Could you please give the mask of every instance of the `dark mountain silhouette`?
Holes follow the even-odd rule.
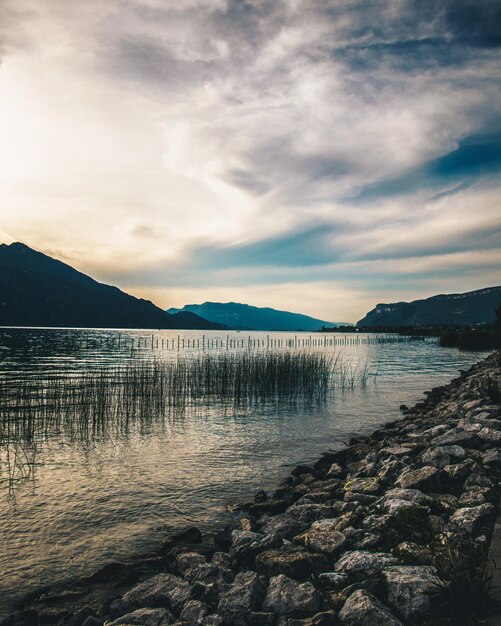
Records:
[[[387,304],[379,304],[356,324],[361,327],[376,326],[445,326],[479,324],[493,322],[496,316],[495,311],[501,300],[501,286],[497,286],[460,294],[438,295],[425,299],[408,302],[402,302]]]
[[[202,304],[192,304],[186,305],[181,309],[170,308],[167,313],[186,312],[195,313],[210,321],[224,325],[230,329],[249,330],[290,331],[297,331],[301,330],[310,331],[321,330],[323,326],[337,326],[338,324],[324,321],[305,315],[267,308],[263,308],[234,302],[226,303],[206,302]]]
[[[212,329],[220,327],[189,312],[170,315],[149,301],[133,297],[115,287],[102,284],[62,262],[34,250],[22,243],[0,244],[0,326],[40,326],[116,328]]]

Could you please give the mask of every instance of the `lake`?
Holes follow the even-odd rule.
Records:
[[[65,578],[89,574],[107,561],[125,559],[153,548],[168,532],[194,524],[207,532],[233,519],[232,505],[250,498],[259,489],[270,489],[297,464],[312,462],[326,449],[338,449],[353,435],[366,433],[400,416],[399,404],[414,404],[426,390],[446,382],[487,354],[441,348],[434,339],[404,341],[390,336],[348,336],[299,333],[136,331],[30,329],[0,329],[0,381],[3,397],[7,392],[17,394],[17,412],[0,423],[0,617],[8,613],[15,598],[40,586]],[[74,418],[51,420],[49,415],[33,429],[21,410],[25,394],[30,393],[30,380],[42,378],[64,386],[84,373],[98,377],[109,368],[123,367],[153,358],[159,361],[196,358],[201,354],[236,353],[240,351],[306,351],[333,355],[351,374],[363,371],[369,375],[365,385],[338,385],[322,398],[307,402],[257,402],[237,404],[220,401],[198,401],[162,415],[138,415],[124,421],[124,415],[82,429],[82,421],[76,427]]]

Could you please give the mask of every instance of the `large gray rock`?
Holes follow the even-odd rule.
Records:
[[[122,616],[114,621],[107,623],[107,626],[136,625],[147,626],[167,626],[173,624],[177,621],[175,617],[171,612],[164,608],[157,608],[153,609],[147,608],[141,608]]]
[[[401,622],[391,613],[389,609],[370,593],[364,590],[356,590],[348,599],[345,603],[339,614],[340,621],[347,626],[403,626]]]
[[[396,488],[387,491],[385,495],[381,500],[381,503],[394,499],[403,500],[416,504],[424,506],[431,506],[433,503],[433,499],[418,489],[410,488]]]
[[[427,491],[440,491],[444,485],[444,473],[436,467],[432,466],[425,466],[418,469],[411,469],[405,470],[399,477],[396,482],[397,486],[406,489],[415,489]]]
[[[327,557],[321,554],[312,553],[302,548],[296,547],[284,547],[281,549],[276,549],[264,551],[257,556],[255,562],[255,566],[257,571],[270,577],[280,574],[284,574],[292,578],[295,578],[300,580],[308,577],[312,574],[327,570],[329,563]]]
[[[338,519],[326,519],[314,522],[308,531],[304,534],[304,542],[306,546],[313,551],[325,554],[329,556],[333,556],[342,550],[346,543],[345,535],[335,529]]]
[[[204,619],[208,612],[207,606],[203,603],[199,601],[195,600],[189,600],[184,606],[181,612],[179,619],[192,625],[197,625],[202,624]]]
[[[117,617],[126,613],[132,612],[136,609],[146,607],[150,608],[165,607],[170,608],[175,611],[179,610],[184,603],[188,600],[191,592],[191,586],[179,577],[166,573],[161,573],[138,584],[131,589],[120,599],[113,601],[110,608],[113,617]]]
[[[192,570],[197,568],[202,565],[206,565],[206,560],[205,556],[195,552],[189,552],[180,554],[177,558],[176,563],[177,570],[184,576]]]
[[[278,615],[289,615],[314,613],[318,611],[321,603],[321,596],[310,582],[300,583],[291,579],[284,575],[280,575],[271,578],[263,607],[264,611],[271,611]]]
[[[466,431],[454,428],[441,435],[432,439],[431,443],[435,446],[440,446],[453,445],[469,447],[478,441],[477,433],[472,431]]]
[[[388,592],[388,601],[402,616],[406,620],[414,620],[425,615],[430,611],[432,598],[439,590],[440,581],[434,567],[428,566],[393,566],[384,570],[383,575],[386,580]]]
[[[461,529],[470,534],[476,534],[489,519],[493,517],[495,510],[493,505],[489,503],[485,503],[477,506],[461,508],[454,512],[450,519],[450,522]]]
[[[388,553],[381,552],[375,553],[359,550],[347,552],[338,560],[335,567],[335,571],[339,573],[344,573],[353,578],[369,578],[378,575],[387,567],[398,563],[397,559]]]
[[[332,517],[333,512],[335,512],[331,506],[322,504],[315,504],[295,504],[287,509],[287,514],[300,521],[305,522],[310,524],[318,520]]]
[[[431,465],[440,469],[443,469],[446,465],[450,464],[451,458],[450,454],[445,451],[444,452],[444,448],[439,446],[435,448],[428,448],[422,455],[422,459],[425,464]]]
[[[218,612],[222,617],[225,624],[237,626],[246,626],[249,622],[251,612],[259,609],[266,592],[266,584],[264,579],[256,573],[251,571],[246,571],[238,574],[235,579],[226,592],[221,595],[218,607]]]
[[[308,522],[303,522],[287,514],[282,514],[270,518],[260,527],[260,532],[267,537],[291,540],[295,536],[306,530],[308,527]]]

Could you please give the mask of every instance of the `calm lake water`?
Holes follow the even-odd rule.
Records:
[[[273,487],[295,464],[313,462],[323,450],[340,448],[351,435],[366,433],[400,416],[399,405],[417,402],[425,390],[446,382],[487,354],[440,348],[435,340],[380,343],[362,336],[344,338],[332,335],[277,333],[239,333],[152,331],[48,330],[0,329],[0,383],[18,388],[22,398],[23,384],[33,376],[48,376],[58,380],[86,371],[148,358],[175,359],[179,353],[197,355],[202,350],[282,350],[321,350],[339,354],[346,367],[361,367],[377,373],[363,388],[333,391],[326,400],[310,406],[272,403],[234,409],[216,404],[188,408],[182,413],[132,421],[126,431],[112,427],[78,437],[71,424],[46,425],[30,442],[24,437],[7,440],[4,423],[0,441],[0,617],[8,613],[15,598],[41,585],[70,577],[89,574],[107,561],[125,559],[154,547],[168,531],[194,524],[207,531],[232,519],[231,505],[251,497],[257,489]]]

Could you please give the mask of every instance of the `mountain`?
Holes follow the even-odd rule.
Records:
[[[149,301],[133,297],[117,288],[100,283],[64,263],[32,249],[22,243],[0,244],[0,326],[41,326],[115,328],[213,329],[219,327],[189,312],[170,315]]]
[[[320,330],[324,326],[337,326],[338,324],[321,320],[305,315],[272,309],[252,306],[245,304],[231,302],[227,303],[206,302],[202,304],[192,304],[186,305],[181,309],[170,308],[167,313],[186,312],[192,312],[210,321],[224,325],[231,329],[246,330],[291,331],[297,331],[301,330],[310,331]]]
[[[495,310],[501,299],[501,286],[497,286],[460,294],[438,295],[425,299],[408,302],[402,302],[387,304],[379,304],[356,324],[361,327],[376,326],[414,326],[463,325],[489,323],[495,319]]]

